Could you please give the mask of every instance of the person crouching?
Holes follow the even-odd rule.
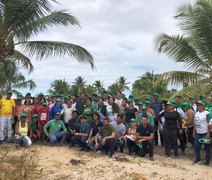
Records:
[[[18,147],[22,145],[25,146],[29,146],[33,143],[32,142],[28,135],[29,134],[31,135],[32,132],[30,126],[29,122],[26,121],[27,115],[24,113],[22,113],[20,117],[20,121],[16,124],[15,131],[14,141],[17,148]]]

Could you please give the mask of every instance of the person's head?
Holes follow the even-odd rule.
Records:
[[[78,110],[74,110],[73,112],[72,110],[72,117],[73,119],[77,119],[79,115],[80,114],[76,111]]]
[[[30,99],[26,99],[24,102],[25,105],[27,106],[31,105],[31,100]]]
[[[56,106],[60,106],[62,101],[61,98],[57,98],[56,101]]]
[[[197,108],[199,112],[201,112],[205,110],[205,103],[202,101],[198,101],[197,104]]]
[[[25,99],[31,99],[31,93],[29,91],[27,94],[26,92]]]
[[[117,91],[116,96],[117,99],[119,99],[123,96],[122,95],[121,91]]]
[[[99,121],[100,120],[100,116],[98,112],[94,112],[92,115],[93,120],[95,121]]]
[[[101,105],[103,105],[104,101],[104,99],[103,98],[99,98],[98,100],[98,104]]]
[[[123,123],[122,122],[123,116],[120,114],[118,114],[116,120],[117,124]]]
[[[134,128],[137,126],[137,122],[135,118],[132,118],[130,124],[131,127]]]
[[[48,105],[45,101],[42,105],[42,108],[45,109],[46,109]]]
[[[174,107],[174,104],[171,102],[167,102],[167,108],[166,106],[167,111],[173,111]]]
[[[139,102],[138,105],[139,110],[142,110],[143,103],[141,102]]]
[[[46,102],[45,97],[41,97],[39,101],[40,106],[41,105],[45,102]]]
[[[104,118],[103,123],[104,127],[105,126],[109,125],[109,118],[105,117],[107,118]]]
[[[8,91],[6,97],[6,99],[11,99],[12,95],[12,91]]]
[[[153,100],[155,101],[159,101],[159,92],[158,94],[157,92],[153,94]]]
[[[125,99],[123,99],[121,105],[122,107],[126,107],[127,105],[127,100]]]
[[[27,114],[26,113],[22,113],[20,117],[21,122],[25,122],[27,117]]]
[[[71,107],[72,106],[72,102],[69,98],[69,100],[67,100],[67,107]]]
[[[87,97],[85,95],[82,91],[80,94],[80,99],[83,100]]]
[[[17,98],[16,101],[16,105],[21,105],[22,98],[21,100],[21,98]]]
[[[189,102],[183,102],[182,105],[183,110],[186,111],[190,109],[191,105],[191,103]]]
[[[145,101],[151,101],[151,100],[150,96],[146,96],[145,99]]]
[[[146,101],[145,104],[147,107],[148,109],[150,106],[150,101]]]
[[[37,122],[38,120],[38,115],[36,114],[35,113],[32,117],[32,121]]]
[[[169,101],[165,100],[162,100],[162,109],[165,110],[166,110],[167,102]]]
[[[133,103],[133,99],[128,99],[127,102],[129,107],[133,107],[134,106]]]
[[[196,103],[195,102],[195,97],[194,96],[190,96],[189,98],[189,102],[192,104]]]
[[[136,106],[137,104],[138,106],[139,100],[136,96],[134,99],[134,103]]]
[[[97,93],[93,93],[92,96],[92,100],[94,101],[98,101],[98,97]]]
[[[86,102],[86,106],[91,106],[92,104],[92,99],[91,98],[87,98]]]
[[[199,99],[201,100],[199,101],[205,102],[206,98],[206,96],[204,95],[200,95]]]
[[[54,102],[55,104],[55,95],[52,95],[51,98],[50,102],[53,104]]]
[[[80,122],[81,124],[85,124],[87,121],[87,120],[86,116],[82,116],[84,115],[80,116]]]
[[[147,114],[147,106],[146,105],[142,105],[142,109],[141,107],[142,112],[144,115]]]
[[[143,116],[142,119],[142,125],[146,126],[148,124],[148,120],[147,116]]]
[[[180,95],[176,95],[175,98],[176,103],[178,104],[181,100],[181,96]]]
[[[114,98],[112,97],[108,97],[108,102],[111,106],[114,102]]]
[[[33,99],[33,104],[38,104],[38,99],[39,98],[35,97]]]
[[[55,115],[55,120],[58,121],[59,121],[61,117],[61,113],[59,112],[58,111]]]
[[[105,90],[102,94],[102,98],[105,99],[107,99],[108,95],[106,91]]]

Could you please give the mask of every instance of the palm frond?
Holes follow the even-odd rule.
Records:
[[[31,90],[35,88],[36,87],[36,83],[32,80],[27,80],[29,81],[23,81],[16,84],[14,84],[13,88],[29,88]]]
[[[175,35],[171,36],[164,34],[162,34],[158,36],[156,40],[156,47],[159,52],[162,52],[166,54],[170,57],[177,62],[183,62],[186,67],[190,69],[196,70],[199,68],[205,68],[212,71],[211,67],[205,61],[199,57],[197,52],[196,51],[190,44],[190,40],[189,38],[185,38],[182,36],[178,35],[174,36]]]
[[[94,61],[92,55],[85,49],[84,48],[74,44],[62,42],[50,41],[28,41],[26,42],[22,42],[15,45],[21,45],[24,49],[23,48],[24,53],[28,53],[29,57],[36,55],[37,59],[43,60],[41,59],[47,59],[52,58],[56,56],[65,57],[63,56],[67,55],[75,59],[81,63],[89,63],[93,69],[95,68],[94,63]]]

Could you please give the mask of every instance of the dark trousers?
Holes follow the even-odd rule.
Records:
[[[129,150],[129,152],[132,152],[131,148],[132,149],[135,145],[136,147],[136,145],[135,141],[129,140],[131,139],[127,139],[127,146]]]
[[[178,152],[177,137],[177,129],[170,129],[164,126],[164,131],[162,132],[164,132],[165,148],[165,154],[168,156],[170,156],[171,150],[173,148],[175,155],[176,156],[178,156]]]
[[[100,135],[98,138],[98,142],[100,146],[100,150],[103,151],[109,152],[108,151],[110,152],[110,156],[112,156],[114,153],[114,149],[116,145],[116,141],[115,138],[111,139],[108,139],[106,140],[104,145],[101,144],[102,138]]]
[[[155,119],[155,130],[154,137],[155,145],[158,145],[158,119]]]
[[[87,138],[88,137],[80,136],[72,136],[71,138],[71,142],[73,142],[75,144],[80,144],[78,145],[82,148],[86,148],[87,146],[87,142],[86,144]]]
[[[202,137],[207,135],[205,134],[200,134],[196,133],[195,136],[194,143],[195,151],[196,161],[200,161],[200,152],[202,144],[202,143],[199,142],[199,139],[204,138]],[[204,147],[206,154],[205,158],[206,162],[206,163],[210,163],[211,151],[211,144],[204,144]]]
[[[161,146],[165,145],[164,144],[164,137],[163,130],[159,130],[160,138]]]
[[[68,132],[66,136],[66,141],[69,143],[71,143],[71,139],[74,135],[71,134],[71,132]]]
[[[150,141],[143,141],[142,144],[142,148],[137,145],[133,146],[131,149],[132,152],[136,152],[138,156],[143,157],[147,154],[149,154],[150,157],[153,157],[153,140],[148,140]]]
[[[124,139],[122,140],[116,138],[116,143],[115,148],[116,150],[119,146],[120,150],[123,150],[125,146],[125,140]]]
[[[180,142],[180,148],[183,153],[185,150],[186,145],[187,141],[187,139],[185,129],[182,129],[182,134],[179,133],[179,128],[178,131],[178,138]]]
[[[194,127],[189,127],[188,126],[187,131],[188,142],[192,144],[193,145],[194,145],[194,141],[193,134]]]

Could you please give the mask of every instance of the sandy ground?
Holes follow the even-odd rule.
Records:
[[[166,179],[173,180],[183,179],[202,180],[212,180],[212,166],[206,166],[198,164],[193,165],[191,151],[186,150],[186,156],[181,155],[179,159],[172,158],[165,158],[163,155],[163,148],[159,147],[155,147],[155,156],[154,154],[155,161],[150,161],[148,157],[141,158],[134,155],[130,156],[122,153],[115,153],[116,159],[114,160],[109,158],[104,154],[98,154],[94,151],[88,152],[80,152],[78,147],[69,148],[68,146],[58,146],[38,145],[34,145],[27,149],[32,153],[37,152],[37,159],[38,165],[37,169],[42,170],[42,172],[40,180],[57,179],[64,180],[74,179],[77,180],[99,180],[103,179],[110,180],[143,180],[150,179],[156,180],[160,179],[162,180]],[[23,149],[25,148],[15,149],[13,145],[2,145],[0,148],[1,155],[4,150],[11,148],[13,153],[19,153],[25,150]]]

